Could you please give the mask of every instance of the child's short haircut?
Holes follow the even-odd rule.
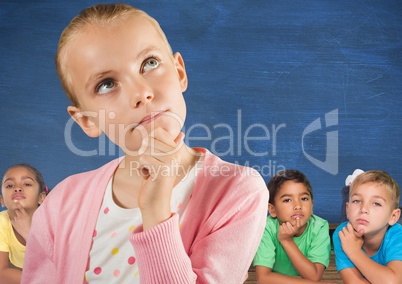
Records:
[[[283,170],[279,172],[276,175],[271,178],[267,186],[269,191],[269,203],[274,204],[274,201],[277,194],[280,189],[284,183],[288,181],[292,181],[296,183],[301,183],[305,185],[308,191],[311,196],[311,199],[313,199],[313,194],[311,185],[309,181],[305,175],[301,172],[297,170]]]
[[[393,203],[392,205],[392,209],[396,209],[399,207],[400,193],[400,189],[397,183],[387,172],[379,170],[371,170],[358,175],[352,183],[350,187],[349,197],[353,193],[354,189],[363,184],[368,183],[375,183],[383,187],[390,192]]]

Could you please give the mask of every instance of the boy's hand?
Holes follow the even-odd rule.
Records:
[[[294,226],[289,222],[282,223],[279,228],[278,237],[278,239],[280,242],[290,240],[298,233],[301,227],[301,223],[300,219],[296,219],[296,223]]]
[[[31,225],[31,218],[29,215],[19,202],[16,202],[16,209],[14,209],[15,216],[11,221],[12,225],[17,232],[23,237],[25,241],[27,241],[29,232]]]
[[[138,203],[143,217],[143,226],[144,230],[152,227],[170,218],[171,214],[170,203],[172,190],[176,183],[181,169],[180,150],[183,145],[184,134],[181,133],[174,139],[168,132],[161,128],[158,128],[152,132],[145,143],[147,143],[145,152],[140,159],[140,170],[143,176],[143,180],[138,199]]]
[[[346,227],[343,228],[339,233],[340,240],[341,242],[342,248],[346,254],[348,256],[358,251],[360,251],[363,245],[363,236],[364,232],[362,230],[358,232],[356,232],[350,222],[349,222]]]

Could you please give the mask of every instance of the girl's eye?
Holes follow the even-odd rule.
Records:
[[[290,199],[284,199],[283,202],[286,203],[290,202],[292,200]]]
[[[24,186],[28,186],[29,187],[33,185],[29,183],[25,183]]]
[[[308,197],[304,197],[303,196],[302,201],[308,201],[310,199]]]
[[[376,202],[372,203],[375,205],[373,206],[382,206],[380,203]]]
[[[97,85],[96,89],[96,93],[99,94],[105,94],[111,91],[115,88],[115,82],[111,79],[106,79],[101,82],[101,83]]]
[[[159,62],[156,58],[152,57],[147,59],[146,59],[143,65],[143,72],[146,72],[155,69],[159,66],[160,63]]]
[[[352,204],[353,203],[357,204],[360,203],[360,200],[352,200]]]
[[[4,187],[6,188],[13,188],[13,185],[11,184],[9,184]]]

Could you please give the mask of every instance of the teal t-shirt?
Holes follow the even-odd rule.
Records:
[[[273,272],[279,273],[284,275],[293,276],[299,276],[298,272],[297,272],[279,241],[277,237],[280,225],[276,218],[268,216],[264,233],[253,262],[253,266],[263,266],[271,268]],[[295,237],[293,238],[297,246],[304,255],[313,263],[321,263],[327,268],[330,262],[331,246],[329,232],[329,226],[327,221],[315,215],[312,215],[309,220],[305,232],[299,237]]]
[[[386,232],[379,249],[374,255],[370,256],[372,260],[384,266],[388,265],[388,262],[396,260],[401,261],[402,259],[402,225],[398,224],[391,225]],[[348,268],[355,268],[355,265],[353,263],[345,253],[342,248],[341,242],[339,237],[339,233],[343,228],[347,226],[348,221],[339,225],[336,229],[333,235],[333,240],[335,257],[335,261],[337,268],[338,272],[343,269]],[[363,247],[362,250],[365,254]]]

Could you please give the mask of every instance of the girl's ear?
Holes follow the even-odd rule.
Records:
[[[42,204],[46,196],[46,193],[45,192],[41,192],[39,196],[38,204]]]
[[[402,209],[398,208],[394,210],[393,209],[391,216],[390,220],[389,220],[388,224],[391,226],[398,222],[399,219],[401,214],[401,210]]]
[[[176,52],[173,56],[175,65],[179,78],[182,91],[183,92],[187,89],[188,83],[188,79],[186,73],[184,61],[180,53],[178,52]]]
[[[273,204],[269,203],[268,206],[269,213],[271,217],[275,218],[277,216],[275,208]]]
[[[67,110],[69,114],[88,136],[93,138],[97,137],[101,135],[102,131],[96,124],[94,121],[96,119],[97,115],[93,113],[89,112],[82,111],[78,108],[74,106],[68,106]]]
[[[0,202],[2,207],[5,207],[5,204],[2,196],[0,194]]]

